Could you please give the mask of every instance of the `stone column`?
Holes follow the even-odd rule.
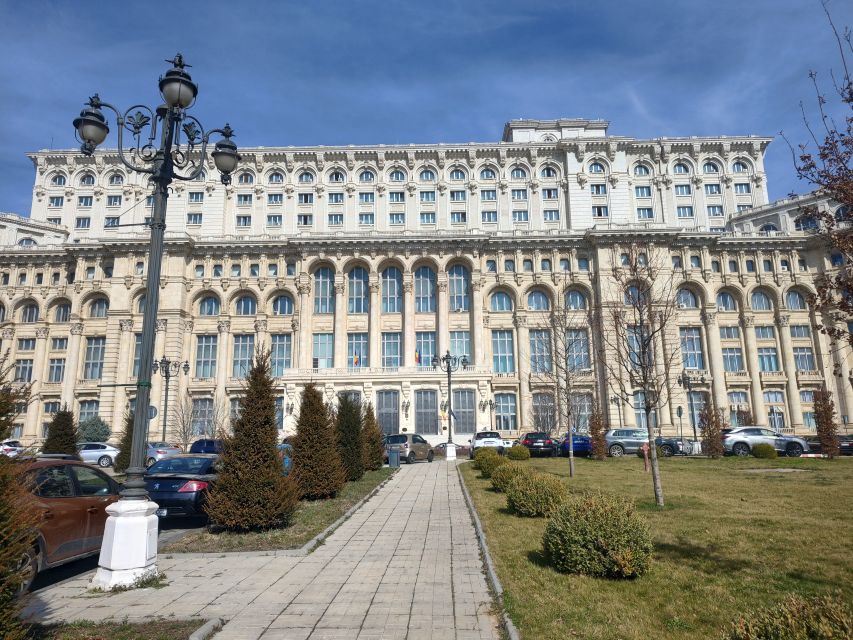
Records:
[[[380,315],[381,309],[380,302],[380,283],[377,276],[371,276],[371,281],[369,284],[369,326],[368,339],[369,343],[368,362],[368,367],[381,367],[380,347],[381,343],[381,330]]]
[[[312,368],[312,349],[310,325],[312,311],[310,293],[311,295],[311,287],[310,282],[305,281],[298,285],[299,301],[299,318],[295,328],[298,332],[299,347],[297,351],[296,362],[295,366],[308,369]]]
[[[440,356],[446,353],[449,343],[449,302],[448,283],[446,279],[437,282],[437,290],[438,294],[436,324],[436,353]]]
[[[717,322],[716,313],[705,311],[702,316],[705,327],[706,340],[708,353],[709,371],[712,383],[713,400],[716,410],[725,409],[728,405],[727,389],[724,365],[722,354],[719,329]]]
[[[804,428],[802,407],[800,399],[796,365],[794,357],[790,331],[790,316],[786,314],[778,314],[777,323],[786,378],[786,386],[787,404],[790,416],[790,424],[795,432],[802,432]]]
[[[471,286],[472,288],[473,322],[471,336],[473,353],[470,357],[471,361],[478,367],[486,367],[485,351],[483,343],[484,337],[482,284],[480,280],[472,280]]]
[[[81,338],[83,331],[83,323],[75,322],[71,326],[64,381],[62,395],[62,403],[73,411],[74,407],[75,390],[79,376],[79,367],[81,344]]]
[[[754,327],[754,317],[750,316],[741,316],[741,323],[747,355],[747,359],[750,377],[751,386],[752,414],[757,425],[767,426],[767,413],[763,395]]]
[[[671,353],[675,346],[674,344],[664,344],[664,338],[666,335],[666,327],[660,332],[660,339],[655,341],[655,375],[658,380],[662,380],[667,387],[665,402],[657,407],[657,429],[662,433],[672,433],[673,414],[672,401],[672,384],[664,367],[664,362],[666,362],[666,353]]]
[[[125,384],[131,379],[132,365],[130,353],[133,348],[135,342],[132,319],[119,320],[119,349],[117,373],[115,383],[120,384]],[[123,420],[127,395],[126,391],[129,387],[116,387],[116,392],[114,396],[112,419],[113,430],[115,435],[116,430],[123,427]]]
[[[47,378],[46,363],[47,341],[49,337],[49,329],[45,327],[36,328],[35,334],[36,338],[36,347],[33,362],[33,379],[30,391],[30,397],[36,399],[36,401],[30,402],[27,408],[24,429],[29,425],[37,425],[37,421],[41,405],[39,401],[43,383]],[[37,436],[39,435],[37,427],[35,431],[32,435]]]
[[[255,335],[255,341],[256,349],[260,348],[268,350],[270,347],[270,340],[268,330],[268,325],[266,317],[257,317],[254,323]]]
[[[527,416],[526,411],[531,404],[530,385],[530,362],[529,333],[527,322],[528,318],[525,313],[516,312],[514,322],[516,329],[515,344],[516,362],[516,374],[519,378],[520,383],[517,407],[518,411],[518,423],[519,429],[523,429],[527,418],[532,422],[532,415]]]
[[[341,282],[334,285],[335,293],[334,336],[334,352],[333,357],[334,367],[338,369],[345,369],[347,365],[347,341],[346,322],[347,310],[345,292],[345,284]]]
[[[217,358],[215,378],[216,382],[215,389],[215,402],[222,402],[225,397],[225,391],[227,380],[229,376],[229,363],[227,359],[231,325],[230,321],[219,321],[217,327],[219,332],[217,350]]]
[[[413,285],[413,277],[411,271],[406,271],[403,276],[404,312],[403,322],[404,332],[402,349],[404,354],[403,363],[404,367],[415,367],[415,362],[414,354],[415,350],[415,325],[414,321],[415,313],[415,307]]]

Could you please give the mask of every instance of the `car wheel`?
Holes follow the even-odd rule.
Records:
[[[109,456],[106,455],[102,456],[98,459],[98,465],[103,468],[106,468],[112,465],[112,460]]]
[[[664,445],[662,446],[661,447],[661,452],[664,457],[671,457],[674,455],[674,451],[672,447],[668,445]]]
[[[148,467],[152,466],[156,462],[155,458],[151,457],[147,459],[146,463],[146,467]]]
[[[745,443],[737,443],[733,446],[732,450],[735,455],[742,457],[748,456],[750,454],[750,450],[749,446]]]
[[[20,585],[18,592],[19,596],[23,595],[28,592],[34,581],[38,573],[39,559],[39,549],[32,547],[22,555],[19,565],[19,569],[23,575],[23,580]]]
[[[624,446],[617,444],[613,444],[609,449],[609,453],[611,457],[620,457],[624,455]]]
[[[408,454],[408,455],[406,460],[408,465],[409,464],[414,464],[416,461],[416,456],[414,452],[413,451]]]
[[[793,442],[787,445],[785,452],[788,457],[800,457],[803,452],[803,447],[799,443]]]
[[[434,458],[434,454],[432,450],[428,453],[427,460],[430,463],[432,463]]]

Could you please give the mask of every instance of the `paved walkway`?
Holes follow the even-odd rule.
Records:
[[[465,504],[454,463],[439,461],[404,467],[314,552],[304,557],[230,554],[217,557],[183,554],[161,557],[158,564],[169,582],[167,587],[98,595],[87,591],[91,572],[45,589],[31,596],[24,615],[39,621],[124,619],[135,620],[158,616],[224,618],[229,621],[215,637],[220,640],[265,639],[297,640],[312,639],[482,639],[499,637],[474,530]]]

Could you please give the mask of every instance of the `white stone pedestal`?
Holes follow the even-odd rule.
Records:
[[[446,446],[446,461],[455,461],[457,457],[456,454],[456,445],[452,443],[448,443]]]
[[[130,586],[138,579],[147,575],[156,573],[157,542],[158,538],[158,517],[154,514],[159,505],[149,500],[137,500],[121,499],[105,509],[109,515],[106,523],[99,560],[99,567],[91,583],[92,587],[108,590],[121,586]]]

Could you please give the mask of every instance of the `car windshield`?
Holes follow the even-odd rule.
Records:
[[[499,439],[500,437],[499,433],[495,432],[484,432],[478,433],[475,437],[476,439],[480,439],[495,438]]]
[[[148,469],[148,474],[189,474],[196,475],[209,473],[215,459],[207,457],[175,457],[165,459],[157,462]]]
[[[387,436],[386,443],[389,444],[404,444],[407,440],[407,435],[391,435]]]

